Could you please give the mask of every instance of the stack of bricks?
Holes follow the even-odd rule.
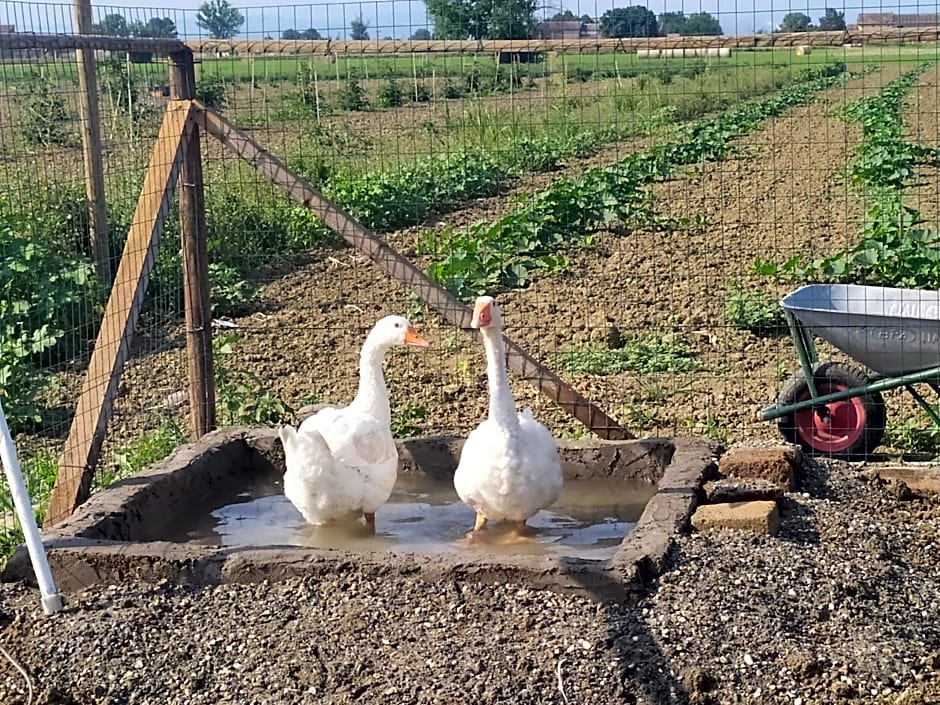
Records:
[[[719,479],[704,484],[705,503],[698,507],[691,519],[692,525],[698,532],[716,528],[729,528],[776,536],[780,526],[779,503],[784,493],[795,490],[796,476],[803,460],[800,447],[789,445],[769,447],[739,446],[731,449],[720,458],[718,465]]]

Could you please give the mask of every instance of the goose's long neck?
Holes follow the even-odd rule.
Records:
[[[360,353],[360,375],[359,388],[356,396],[351,405],[370,413],[381,422],[386,424],[390,423],[390,410],[389,399],[383,371],[383,363],[386,350],[367,338]]]
[[[489,395],[489,418],[504,427],[511,428],[518,425],[518,419],[516,415],[515,404],[509,384],[505,360],[505,348],[501,331],[496,329],[488,327],[481,330],[487,362],[487,371]]]

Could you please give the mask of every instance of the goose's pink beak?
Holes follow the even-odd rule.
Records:
[[[406,345],[426,348],[430,345],[427,340],[421,336],[413,326],[408,326],[405,333],[404,341]]]
[[[475,305],[471,322],[471,328],[480,328],[489,325],[492,321],[491,302],[487,301],[483,302],[479,302]]]

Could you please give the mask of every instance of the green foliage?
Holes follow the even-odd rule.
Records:
[[[138,108],[141,99],[140,80],[135,72],[129,71],[126,61],[119,55],[98,61],[98,67],[100,74],[100,83],[102,90],[109,98],[115,109],[123,113],[134,116],[139,116],[140,112]]]
[[[217,414],[220,425],[266,425],[270,426],[291,421],[295,410],[274,393],[264,388],[263,382],[255,374],[242,370],[237,373],[230,369],[225,358],[234,353],[234,345],[239,339],[234,335],[224,335],[213,339],[214,362],[217,404]]]
[[[832,8],[827,7],[823,16],[819,18],[818,29],[822,31],[844,31],[846,27],[844,16],[844,12],[840,12]]]
[[[380,106],[385,108],[398,107],[404,104],[405,100],[405,96],[399,83],[394,78],[390,78],[378,89],[378,102]]]
[[[628,371],[642,373],[678,373],[696,369],[700,364],[686,342],[675,332],[654,333],[642,338],[625,340],[622,348],[610,349],[589,345],[576,346],[557,355],[560,368],[568,372],[596,375],[609,375]]]
[[[411,96],[412,100],[417,103],[430,102],[432,98],[431,92],[427,84],[420,82],[416,82],[413,87],[413,92]]]
[[[99,486],[106,487],[117,481],[134,475],[169,456],[177,447],[187,442],[187,437],[183,430],[174,420],[168,418],[163,420],[158,428],[145,434],[134,443],[117,448],[113,451],[111,469],[102,471],[96,479]]]
[[[78,348],[89,337],[94,326],[90,305],[102,298],[89,262],[60,253],[43,241],[28,218],[14,211],[0,198],[0,393],[11,425],[15,428],[26,422],[40,422],[41,418],[34,400],[42,384],[38,371],[40,365],[63,359]]]
[[[904,204],[899,193],[888,193],[869,208],[866,214],[862,240],[853,247],[808,264],[802,272],[806,278],[896,287],[936,289],[940,288],[940,232],[918,227],[922,220],[917,210]]]
[[[737,328],[759,334],[773,334],[786,330],[786,325],[782,310],[777,301],[763,292],[747,292],[737,284],[727,298],[725,308],[725,314],[730,323]]]
[[[937,151],[905,141],[901,113],[904,108],[903,98],[930,64],[925,63],[906,73],[884,86],[878,94],[860,99],[848,105],[842,112],[843,119],[860,122],[865,140],[857,151],[849,171],[849,176],[853,183],[864,187],[885,188],[898,188],[915,174],[914,165],[920,162],[937,160]]]
[[[692,13],[686,17],[682,11],[668,12],[660,14],[658,20],[659,30],[662,35],[679,34],[684,36],[721,35],[723,31],[717,19],[707,12]]]
[[[804,13],[798,12],[790,12],[784,16],[778,30],[784,32],[806,32],[812,30],[811,18]]]
[[[810,263],[800,256],[780,265],[761,262],[756,264],[759,272],[789,279],[818,280],[909,288],[940,289],[940,232],[920,227],[923,221],[918,210],[903,203],[904,183],[916,175],[914,167],[919,162],[936,160],[936,151],[905,142],[902,116],[903,98],[930,64],[921,64],[883,87],[879,93],[851,103],[842,112],[843,118],[861,123],[864,138],[849,169],[849,178],[870,198],[860,240],[856,245]]]
[[[211,284],[211,298],[213,315],[233,317],[246,314],[249,310],[249,306],[258,293],[259,288],[243,279],[239,271],[230,265],[218,262],[211,262],[209,266],[209,276]]]
[[[527,39],[533,35],[535,13],[537,6],[534,0],[505,0],[496,4],[490,0],[426,0],[427,13],[433,22],[436,37],[443,39]]]
[[[218,73],[201,73],[198,79],[195,90],[196,98],[205,104],[209,108],[220,111],[226,107],[227,100],[225,79]]]
[[[883,443],[885,447],[896,449],[904,452],[919,453],[926,453],[936,456],[940,451],[940,428],[932,423],[925,426],[913,419],[906,419],[899,422],[889,423],[886,428]]]
[[[428,412],[427,408],[421,405],[411,404],[406,404],[404,408],[392,414],[391,425],[392,436],[397,439],[413,438],[421,434],[423,426],[426,421],[428,416]]]
[[[495,193],[506,174],[484,154],[467,150],[445,155],[437,155],[421,159],[410,165],[393,172],[372,172],[356,176],[349,174],[336,174],[323,190],[368,227],[381,230],[392,229],[420,222],[432,212],[474,198]]]
[[[56,458],[45,452],[24,460],[20,458],[20,467],[27,492],[31,500],[34,516],[38,525],[42,524],[58,471]],[[8,520],[0,521],[0,570],[4,569],[7,559],[25,539],[18,522],[14,525],[7,525]],[[0,516],[14,516],[15,508],[8,484],[4,481],[0,481]]]
[[[73,137],[69,130],[70,117],[58,85],[47,76],[39,73],[31,73],[26,82],[25,113],[22,128],[23,137],[29,145],[36,146],[68,145],[72,143]]]
[[[792,106],[811,102],[816,92],[841,80],[844,74],[844,64],[831,64],[807,70],[798,76],[797,82],[774,96],[759,102],[741,105],[713,118],[692,124],[681,131],[677,139],[631,155],[608,167],[591,169],[578,178],[557,181],[512,211],[493,221],[480,221],[462,230],[447,229],[435,235],[424,234],[419,242],[419,253],[441,258],[427,269],[429,276],[446,287],[458,297],[466,299],[500,287],[525,286],[538,271],[555,271],[567,266],[567,260],[557,251],[584,245],[591,233],[604,229],[625,232],[632,228],[656,222],[645,187],[648,183],[666,178],[682,167],[708,160],[721,160],[730,148],[731,141],[757,128],[768,118],[779,115]]]
[[[210,37],[216,39],[228,39],[237,35],[245,21],[243,15],[226,0],[209,0],[201,5],[196,17],[196,24],[202,29],[208,32]]]
[[[637,6],[614,8],[606,11],[600,18],[600,30],[604,37],[654,37],[660,34],[656,15],[644,6]]]
[[[369,109],[369,103],[364,89],[356,78],[352,77],[345,82],[337,93],[335,99],[337,107],[343,110],[350,111],[365,111]]]
[[[368,23],[363,21],[361,14],[358,18],[353,19],[350,25],[350,40],[369,40]]]

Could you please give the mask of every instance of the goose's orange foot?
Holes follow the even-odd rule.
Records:
[[[375,514],[373,513],[364,513],[365,523],[368,535],[375,535],[376,531]]]

